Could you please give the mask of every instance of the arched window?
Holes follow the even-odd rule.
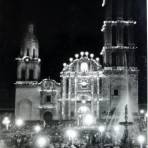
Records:
[[[113,52],[115,53],[112,53],[112,66],[117,66],[117,53]]]
[[[88,72],[88,64],[86,62],[82,62],[84,63],[81,63],[81,72]]]
[[[25,81],[26,76],[26,72],[24,68],[21,73],[21,77],[22,81]]]
[[[128,46],[128,27],[126,25],[124,28],[124,46]]]
[[[117,34],[116,36],[117,32],[116,26],[113,26],[112,29],[112,45],[115,46],[116,46],[117,36],[116,38]]]
[[[26,56],[29,56],[29,49],[27,47],[27,51]]]
[[[33,58],[37,57],[36,56],[36,51],[37,50],[33,49]]]
[[[49,103],[51,103],[51,96],[47,96],[46,98],[46,102]]]
[[[34,71],[31,69],[29,73],[29,79],[30,81],[34,79]]]

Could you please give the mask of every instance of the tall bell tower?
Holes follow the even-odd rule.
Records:
[[[39,44],[37,39],[34,33],[34,28],[33,24],[30,24],[27,29],[27,31],[24,38],[21,46],[20,55],[17,59],[16,57],[17,65],[17,80],[15,84],[16,85],[15,102],[15,117],[17,118],[21,118],[24,120],[40,120],[40,111],[38,108],[40,105],[40,94],[39,90],[40,86],[39,87],[40,71],[40,65],[41,61],[39,57]]]
[[[130,4],[133,4],[132,0],[103,0],[102,6],[104,7],[105,11],[105,18],[101,31],[103,32],[104,36],[104,45],[102,49],[101,54],[103,57],[103,65],[104,69],[103,72],[105,77],[100,79],[105,82],[101,84],[103,85],[107,84],[107,86],[103,88],[102,95],[110,100],[110,112],[114,111],[115,110],[122,104],[121,107],[125,105],[120,102],[123,102],[128,105],[133,103],[133,107],[132,109],[134,113],[138,111],[138,70],[136,66],[135,65],[135,53],[136,47],[134,41],[134,27],[136,23],[133,19],[132,9],[132,5]],[[109,88],[108,90],[106,89]]]

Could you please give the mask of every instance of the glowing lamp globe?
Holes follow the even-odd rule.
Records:
[[[115,127],[114,125],[114,130],[117,134],[118,133],[120,128],[117,124]]]
[[[37,133],[41,131],[41,126],[40,125],[36,125],[34,128],[34,131]]]
[[[143,144],[145,141],[145,137],[143,135],[139,135],[137,139],[140,144]]]
[[[141,109],[140,112],[140,114],[144,114],[145,110],[144,112],[144,109]]]
[[[83,56],[84,54],[83,50],[81,53],[80,51],[80,55]]]
[[[105,130],[105,126],[101,125],[103,126],[99,126],[99,128],[98,128],[101,133],[103,133]]]
[[[86,51],[85,54],[87,57],[89,54],[89,52]]]
[[[75,55],[76,60],[79,56],[79,54],[75,54]]]
[[[93,58],[94,56],[94,54],[90,54],[90,57]]]
[[[72,62],[73,60],[73,58],[69,58],[69,61]]]
[[[76,138],[77,136],[77,132],[76,131],[72,129],[68,129],[66,132],[66,136],[72,139]]]
[[[22,119],[17,119],[15,122],[16,126],[20,127],[23,126],[24,122]]]

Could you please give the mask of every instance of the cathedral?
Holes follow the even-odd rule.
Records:
[[[73,58],[70,58],[68,63],[63,63],[63,69],[59,75],[61,78],[61,82],[59,83],[49,78],[40,81],[41,65],[41,60],[39,56],[39,43],[37,38],[34,33],[34,26],[30,24],[27,31],[20,49],[20,55],[16,58],[17,64],[17,80],[15,84],[16,88],[15,99],[15,117],[33,121],[38,120],[42,121],[59,120],[78,120],[78,123],[82,117],[87,114],[92,114],[96,120],[102,120],[113,113],[119,105],[124,106],[130,102],[132,105],[132,114],[138,113],[138,69],[135,64],[135,52],[136,48],[133,37],[135,22],[132,17],[132,2],[128,0],[128,6],[125,0],[103,0],[102,6],[105,10],[105,19],[101,30],[104,36],[104,45],[102,48],[100,55],[102,56],[103,62],[101,63],[99,57],[95,57],[95,55],[86,51],[82,51],[78,54],[75,54]]]

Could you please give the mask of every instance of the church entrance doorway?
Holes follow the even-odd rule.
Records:
[[[48,124],[52,121],[53,117],[52,113],[48,111],[44,113],[43,118],[46,123],[47,124]]]

